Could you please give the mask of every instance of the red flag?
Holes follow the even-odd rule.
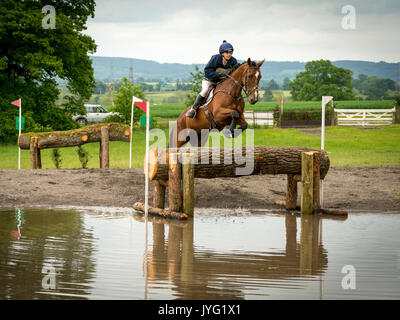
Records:
[[[21,100],[20,99],[16,100],[10,103],[16,106],[21,107],[21,103],[20,105]]]
[[[145,112],[148,112],[146,111],[147,109],[147,102],[143,101],[142,102],[136,101],[135,100],[134,104]]]

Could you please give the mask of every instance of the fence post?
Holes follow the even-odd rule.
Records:
[[[189,216],[193,216],[194,212],[194,158],[192,153],[188,152],[182,154],[182,180],[183,202],[183,212]]]
[[[393,115],[393,123],[397,124],[400,123],[400,107],[399,105],[395,105],[395,111]]]
[[[313,210],[313,152],[302,152],[302,173],[301,177],[302,181],[302,186],[301,207],[301,214],[312,214]]]
[[[178,153],[171,152],[169,153],[168,174],[168,183],[169,205],[169,210],[176,212],[182,212],[182,197],[181,174],[181,165],[178,157]]]
[[[100,160],[100,168],[109,168],[109,132],[108,127],[104,126],[102,128],[101,126],[101,131],[100,150],[100,156],[99,154]]]
[[[153,207],[161,209],[164,209],[165,207],[165,200],[166,182],[161,180],[156,180],[154,181],[153,198]]]
[[[287,184],[286,199],[285,204],[286,202],[286,209],[291,210],[291,209],[295,209],[297,205],[297,193],[298,195],[297,182],[298,182],[294,174],[288,174],[287,177]]]

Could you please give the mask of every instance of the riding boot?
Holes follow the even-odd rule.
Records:
[[[196,115],[198,109],[203,103],[205,99],[204,97],[199,94],[196,99],[191,109],[187,112],[186,116],[190,118],[194,118]]]

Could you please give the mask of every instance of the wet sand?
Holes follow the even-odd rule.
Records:
[[[39,205],[49,207],[64,205],[83,206],[130,207],[137,201],[144,202],[144,191],[145,187],[143,169],[60,169],[56,170],[0,170],[0,207],[14,207],[19,206],[26,207]],[[400,212],[400,166],[386,166],[382,167],[331,167],[323,183],[324,192],[323,201],[323,207],[352,211],[379,212]],[[273,204],[274,200],[284,200],[286,189],[286,175],[258,175],[235,178],[195,179],[195,203],[197,208],[233,208],[256,209],[276,209],[280,207]],[[152,183],[150,183],[150,194],[152,197]]]

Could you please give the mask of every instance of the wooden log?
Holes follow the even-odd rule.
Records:
[[[302,184],[301,207],[301,214],[312,214],[313,210],[313,152],[302,152]]]
[[[320,153],[318,152],[313,152],[313,213],[318,213],[320,209]]]
[[[290,210],[291,209],[295,209],[296,207],[298,192],[297,186],[297,182],[295,178],[295,175],[291,174],[287,174],[287,183],[286,202],[286,209]]]
[[[109,141],[119,141],[130,142],[130,128],[128,125],[117,123],[103,123],[101,124],[96,124],[73,130],[65,131],[44,132],[36,133],[25,133],[19,136],[18,144],[21,149],[30,149],[31,137],[38,137],[38,145],[39,149],[52,148],[69,147],[82,145],[86,143],[101,142],[101,127],[107,127],[109,131]]]
[[[181,174],[181,165],[178,159],[178,153],[170,153],[169,156],[168,189],[169,201],[169,211],[182,212],[182,197]]]
[[[184,213],[175,212],[168,210],[157,208],[153,208],[155,207],[148,206],[148,213],[152,215],[159,216],[165,218],[171,218],[175,219],[184,220],[188,218],[188,216]],[[145,204],[140,202],[136,202],[133,206],[134,209],[141,212],[145,213]]]
[[[100,150],[99,154],[100,160],[100,168],[109,168],[109,128],[105,126],[101,127],[101,131]]]
[[[183,211],[189,216],[193,216],[194,212],[194,158],[193,154],[189,153],[183,153],[182,156],[182,185],[183,207]]]
[[[150,150],[149,157],[149,180],[168,180],[168,152],[176,152],[183,153],[189,151],[194,154],[194,170],[195,178],[237,177],[244,175],[267,174],[288,174],[301,175],[301,153],[307,151],[318,151],[321,153],[320,158],[320,178],[324,179],[329,169],[330,162],[327,153],[321,149],[302,147],[277,147],[256,146],[252,147],[234,147],[230,147],[220,148],[216,147],[208,148],[192,148],[170,149],[159,148]],[[238,158],[242,163],[238,163]]]
[[[165,184],[162,183],[161,180],[156,180],[154,181],[153,196],[153,207],[161,209],[164,209],[165,207],[165,194],[166,188]]]

